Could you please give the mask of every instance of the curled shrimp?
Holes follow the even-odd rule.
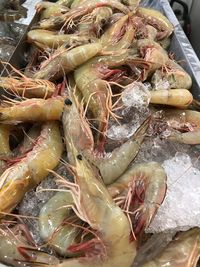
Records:
[[[163,266],[176,267],[184,266],[191,267],[195,267],[198,265],[198,261],[200,256],[200,230],[199,228],[189,229],[188,231],[179,233],[177,237],[163,250],[163,252],[153,260],[142,265],[142,267],[165,267]]]
[[[46,99],[47,100],[41,99],[30,99],[19,102],[11,102],[12,105],[8,107],[0,107],[0,121],[6,123],[15,123],[23,121],[23,122],[40,121],[55,120],[59,120],[61,117],[63,109],[64,104],[64,100],[62,97],[58,96],[57,97]]]
[[[192,103],[193,99],[193,97],[191,93],[186,89],[170,89],[168,90],[162,90],[150,91],[151,96],[150,103],[155,104],[169,105],[172,106],[180,108],[186,108]]]
[[[112,184],[108,186],[108,190],[111,195],[125,212],[129,215],[133,224],[133,230],[136,235],[149,226],[157,211],[159,207],[162,203],[164,199],[167,187],[166,182],[167,178],[164,170],[159,163],[155,162],[148,162],[150,163],[133,164],[118,179]]]
[[[62,77],[64,73],[68,73],[76,68],[80,65],[87,61],[101,51],[102,47],[99,43],[95,43],[91,44],[88,44],[77,47],[70,50],[62,49],[57,52],[57,50],[55,53],[52,57],[45,62],[43,64],[40,69],[34,76],[35,78],[40,79],[48,79],[46,80],[53,79],[58,79]]]
[[[49,246],[62,256],[73,256],[73,253],[67,250],[69,246],[76,243],[75,240],[79,232],[79,229],[71,225],[67,222],[72,215],[73,215],[71,207],[74,203],[72,196],[69,192],[58,192],[48,201],[44,205],[40,211],[39,218],[39,230],[40,236],[44,241],[48,243],[48,247]],[[77,218],[75,218],[75,221],[77,225]]]
[[[190,76],[179,64],[172,60],[169,60],[165,67],[164,66],[161,70],[157,70],[152,77],[152,79],[151,81],[155,88],[158,89],[157,87],[157,83],[159,85],[163,79],[163,82],[167,81],[169,83],[169,87],[173,89],[175,88],[178,89],[184,88],[186,89],[190,89],[192,85],[192,80]]]
[[[152,9],[141,7],[140,6],[137,10],[136,14],[144,19],[146,23],[151,25],[157,29],[158,30],[157,39],[160,40],[170,36],[172,33],[174,29],[173,25],[171,23],[167,18],[166,16],[165,16],[159,11]]]
[[[167,123],[168,126],[170,131],[168,138],[167,136],[168,139],[173,141],[191,145],[200,144],[200,112],[196,111],[188,110],[177,110],[171,109],[173,110],[167,110],[163,111],[163,115],[162,120]]]
[[[71,47],[75,45],[79,45],[89,43],[90,39],[89,37],[81,35],[75,34],[58,34],[55,32],[50,31],[41,29],[36,29],[28,32],[27,36],[29,42],[33,43],[39,47],[43,49],[49,48],[53,48],[56,49],[64,44],[66,46],[67,46]]]
[[[35,79],[27,77],[18,70],[8,63],[5,64],[9,65],[19,76],[12,77],[0,77],[0,87],[9,92],[15,94],[13,95],[17,95],[30,98],[36,97],[41,98],[48,98],[52,96],[56,91],[56,85],[49,81],[41,79]]]
[[[137,155],[140,149],[140,147],[145,137],[145,135],[149,126],[150,118],[149,118],[144,121],[144,122],[132,136],[131,138],[119,147],[113,150],[111,154],[108,154],[103,157],[95,157],[95,155],[92,155],[87,153],[87,156],[99,170],[105,184],[109,184],[113,183],[116,179],[122,175],[127,168],[128,166],[134,159]]]
[[[130,226],[127,218],[121,209],[117,206],[104,186],[97,178],[90,165],[75,149],[71,143],[71,151],[74,156],[74,163],[73,170],[75,177],[75,183],[73,184],[66,182],[65,186],[70,189],[75,205],[73,208],[81,219],[89,224],[91,228],[97,232],[96,237],[88,243],[78,245],[87,248],[89,245],[90,251],[83,257],[76,258],[69,260],[64,260],[57,264],[51,265],[57,267],[67,266],[74,267],[79,267],[84,266],[97,267],[114,267],[119,266],[130,267],[136,253],[136,241],[130,241]],[[47,265],[42,265],[39,263],[33,266],[49,266]],[[76,247],[70,249],[75,250]],[[77,245],[76,250],[78,250]]]
[[[29,233],[27,237],[27,233],[25,231],[25,226],[23,225],[17,224],[12,227],[2,227],[1,225],[0,232],[0,261],[5,263],[7,264],[11,264],[12,266],[25,267],[24,261],[28,261],[32,262],[35,261],[44,262],[44,255],[45,257],[46,262],[57,264],[58,260],[54,256],[43,253],[45,252],[40,252],[37,248],[33,246],[30,233]]]
[[[2,174],[0,178],[0,204],[1,202],[0,212],[9,212],[13,210],[16,206],[22,199],[27,191],[34,187],[44,179],[48,174],[50,170],[56,167],[59,162],[62,152],[63,148],[62,139],[60,133],[58,124],[55,122],[48,122],[42,126],[41,133],[33,149],[29,152],[21,159],[15,159],[16,163],[15,163]]]
[[[81,92],[83,96],[83,99],[86,105],[92,113],[95,121],[96,121],[98,126],[98,130],[101,134],[106,132],[109,116],[110,115],[115,116],[112,111],[112,92],[109,83],[105,79],[117,71],[109,69],[109,67],[120,66],[126,63],[127,58],[129,53],[124,53],[119,56],[108,56],[96,57],[87,62],[77,69],[75,70],[74,75],[75,81],[78,88]]]

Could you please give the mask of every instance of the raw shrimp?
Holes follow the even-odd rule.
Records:
[[[16,206],[22,199],[27,191],[34,187],[39,183],[46,177],[50,170],[56,167],[59,162],[62,152],[63,148],[62,139],[60,133],[58,124],[55,122],[48,122],[42,126],[41,133],[33,149],[29,152],[21,159],[15,159],[15,163],[2,174],[0,178],[0,212],[9,212],[13,210]]]
[[[196,111],[188,110],[177,110],[171,109],[173,110],[167,110],[163,111],[163,116],[162,121],[166,122],[169,128],[170,132],[168,137],[170,140],[186,144],[194,145],[196,144],[200,144],[200,112]]]
[[[38,27],[44,29],[59,29],[64,26],[66,26],[74,20],[80,18],[80,17],[92,12],[95,8],[102,7],[109,7],[117,9],[126,14],[127,13],[129,12],[129,9],[118,1],[116,0],[98,0],[97,4],[94,0],[94,3],[89,2],[85,4],[79,6],[75,8],[73,8],[68,12],[67,13],[60,16],[56,16],[48,19],[45,19],[39,22]]]
[[[94,142],[92,132],[89,126],[83,113],[83,105],[78,103],[78,99],[74,93],[71,93],[69,98],[65,100],[65,104],[62,118],[64,133],[64,135],[68,156],[69,161],[72,165],[72,158],[73,158],[70,154],[70,150],[68,145],[68,141],[70,138],[72,139],[74,144],[76,144],[76,147],[79,152],[85,151],[89,151],[89,152],[93,151],[94,147]]]
[[[38,13],[41,12],[41,14],[40,18],[43,19],[47,19],[54,16],[58,16],[64,14],[70,10],[69,8],[60,4],[56,3],[54,3],[46,1],[41,1],[43,2],[39,2],[36,6],[36,9]]]
[[[20,102],[12,103],[12,105],[8,107],[0,107],[0,121],[4,123],[10,123],[25,122],[38,121],[57,120],[61,119],[62,111],[63,113],[64,100],[62,97],[58,96],[57,97],[46,99],[48,100],[40,99],[31,99],[25,100]]]
[[[90,39],[89,37],[81,35],[75,34],[59,34],[55,32],[49,31],[48,30],[36,29],[37,30],[32,30],[28,32],[27,37],[28,35],[28,41],[34,44],[43,49],[50,48],[56,49],[57,48],[63,45],[71,47],[71,46],[84,44],[89,43]]]
[[[71,143],[71,152],[73,153],[74,157],[75,166],[72,167],[75,174],[75,184],[67,183],[66,181],[66,187],[70,189],[75,205],[74,209],[79,217],[90,225],[90,227],[96,231],[96,238],[86,243],[71,247],[71,251],[85,248],[86,253],[85,257],[61,261],[59,264],[51,265],[57,267],[84,267],[114,267],[119,266],[130,267],[136,253],[136,241],[130,241],[130,233],[131,231],[128,219],[120,208],[116,205],[108,192],[102,183],[98,180],[89,164],[82,156],[78,154]],[[33,266],[49,266],[34,263]]]
[[[131,220],[133,224],[133,230],[136,235],[143,230],[148,227],[155,215],[159,207],[162,203],[164,199],[167,187],[166,182],[167,178],[166,174],[164,170],[159,163],[153,162],[148,162],[150,163],[134,164],[130,167],[125,172],[122,176],[118,178],[116,182],[108,186],[108,190],[111,195],[119,204],[122,209],[130,215]]]
[[[57,88],[56,87],[52,82],[46,80],[40,79],[35,79],[29,78],[24,75],[20,72],[14,68],[15,71],[21,76],[19,77],[0,77],[0,87],[7,91],[12,93],[15,95],[17,95],[30,98],[34,97],[39,98],[48,98],[52,96],[55,92]]]
[[[50,264],[56,264],[58,261],[55,256],[49,255],[43,252],[37,251],[37,248],[32,245],[34,244],[29,244],[27,237],[23,231],[25,227],[26,226],[17,224],[16,226],[12,227],[1,227],[0,230],[0,261],[5,263],[17,267],[17,266],[22,267],[28,266],[23,262],[26,261],[31,261],[29,262],[38,261],[42,263],[43,263],[45,257],[45,263],[47,262]]]
[[[9,141],[10,134],[11,132],[12,126],[8,125],[6,125],[0,124],[0,156],[10,156],[11,154],[10,146]]]
[[[160,40],[170,36],[172,33],[174,29],[173,25],[171,23],[167,18],[166,16],[165,16],[159,11],[152,9],[141,7],[140,6],[137,10],[136,14],[144,19],[146,23],[151,25],[157,29],[158,30],[157,39]]]
[[[73,253],[71,253],[67,250],[70,245],[75,244],[75,240],[79,232],[79,229],[67,223],[72,215],[73,215],[71,207],[74,203],[73,199],[70,192],[57,192],[50,200],[45,203],[40,212],[39,217],[39,229],[40,237],[52,248],[58,253],[62,256],[73,256]],[[77,225],[77,216],[75,222]]]
[[[75,81],[77,86],[81,92],[84,100],[89,109],[92,113],[98,125],[98,129],[101,133],[105,133],[107,127],[109,114],[112,114],[112,96],[109,84],[106,80],[102,79],[109,77],[118,70],[110,70],[109,67],[116,67],[125,64],[128,57],[128,53],[123,53],[119,56],[107,56],[97,57],[87,62],[77,69],[75,70],[74,75]]]
[[[185,232],[179,233],[177,237],[170,243],[169,244],[160,255],[153,260],[149,262],[141,266],[143,267],[166,267],[164,266],[173,267],[181,267],[185,266],[190,267],[196,267],[200,256],[200,228],[195,228],[189,230]]]
[[[121,50],[122,49],[126,49],[130,47],[133,41],[135,34],[135,30],[133,25],[133,21],[130,15],[126,15],[122,17],[115,23],[106,31],[105,32],[100,39],[101,42],[103,47],[103,50],[108,51],[112,50],[117,52]]]
[[[62,49],[57,52],[57,50],[55,53],[52,57],[42,64],[45,66],[41,66],[40,70],[34,75],[35,78],[51,80],[54,79],[58,79],[62,77],[64,75],[78,67],[80,65],[87,61],[101,51],[102,47],[99,43],[95,43],[91,44],[88,44],[77,47],[70,50]]]
[[[164,66],[161,70],[157,70],[154,74],[152,78],[152,83],[157,90],[156,85],[160,83],[161,80],[166,81],[169,83],[170,88],[182,89],[180,88],[190,89],[192,85],[192,80],[190,76],[179,64],[172,60],[169,60],[165,67]]]
[[[147,63],[148,67],[148,68],[144,70],[143,79],[144,80],[146,80],[148,76],[150,76],[158,69],[163,66],[165,66],[169,59],[167,52],[157,43],[152,40],[146,39],[139,39],[137,43],[140,53],[146,63]],[[134,59],[133,62],[134,64]]]
[[[186,108],[192,103],[193,99],[193,97],[191,93],[186,89],[170,89],[168,90],[162,90],[150,91],[151,96],[150,103],[155,104],[169,105],[172,106],[180,108]]]
[[[104,157],[96,157],[93,155],[87,153],[87,156],[100,171],[101,177],[102,177],[105,184],[109,184],[113,183],[116,179],[122,175],[127,168],[128,166],[134,159],[138,153],[142,142],[143,142],[146,133],[149,125],[150,119],[148,118],[139,128],[128,141],[127,141],[119,147],[114,150],[109,156],[109,154]]]

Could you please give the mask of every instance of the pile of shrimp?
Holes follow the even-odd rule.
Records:
[[[27,67],[22,71],[6,62],[2,62],[9,75],[0,78],[0,86],[4,91],[0,107],[0,260],[2,266],[14,266],[97,267],[131,267],[141,245],[149,238],[145,233],[165,198],[167,187],[167,176],[160,162],[138,160],[138,154],[148,138],[159,136],[171,143],[178,143],[193,146],[200,143],[200,121],[199,102],[193,99],[190,89],[192,85],[192,78],[175,60],[168,50],[174,29],[169,20],[158,11],[142,7],[139,0],[60,0],[55,3],[46,1],[38,3],[36,7],[40,20],[27,34],[27,40],[30,44],[31,53]],[[200,229],[196,228],[179,234],[154,259],[146,263],[141,267],[187,266],[196,267],[200,252]],[[123,100],[126,93],[126,99],[130,100],[131,94],[139,90],[144,93],[145,112],[140,112],[141,122],[132,133],[121,141],[111,140],[108,133],[109,128],[113,123],[119,126],[134,116],[135,109],[127,109]],[[22,207],[38,194],[44,195],[52,193],[25,214]],[[49,189],[42,185],[47,180],[52,182]],[[36,207],[38,212],[32,212]]]

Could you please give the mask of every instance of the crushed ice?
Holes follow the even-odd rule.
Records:
[[[200,227],[200,170],[199,170],[193,166],[190,156],[184,153],[177,152],[177,154],[172,158],[164,161],[163,166],[167,174],[168,179],[167,183],[168,187],[165,199],[163,203],[160,207],[157,214],[154,219],[147,231],[153,233],[165,231],[175,229],[178,231],[187,230],[194,227]]]
[[[149,91],[147,87],[143,84],[139,82],[134,82],[127,86],[125,90],[122,93],[122,101],[126,107],[134,107],[140,111],[144,111],[143,110],[148,108],[151,96]]]
[[[121,118],[120,122],[114,121],[110,121],[107,133],[107,137],[113,140],[121,140],[125,139],[130,138],[139,127],[142,123],[146,117],[148,113],[148,108],[150,100],[150,93],[148,88],[149,84],[145,85],[139,82],[135,82],[125,87],[127,88],[122,92],[122,103],[121,103],[123,107],[118,114]]]

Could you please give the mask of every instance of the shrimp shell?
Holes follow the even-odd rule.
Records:
[[[9,212],[13,210],[16,206],[22,199],[27,191],[34,187],[44,179],[48,174],[50,170],[56,167],[59,162],[63,149],[62,139],[60,133],[58,124],[55,122],[48,122],[43,125],[41,133],[33,150],[28,153],[20,160],[9,168],[1,175],[0,180],[0,204],[1,202],[0,212]],[[3,214],[0,215],[2,218]]]
[[[99,43],[94,43],[92,44],[88,44],[77,47],[70,50],[69,51],[65,50],[57,52],[56,51],[52,58],[48,60],[44,67],[40,67],[42,68],[34,75],[35,78],[42,79],[53,80],[61,78],[63,75],[75,69],[80,65],[87,61],[101,51],[102,47]]]
[[[48,100],[40,99],[30,99],[14,104],[10,107],[0,107],[0,121],[4,123],[14,123],[23,121],[24,122],[38,121],[57,120],[61,119],[62,111],[63,113],[64,100],[62,97],[58,96],[57,97],[46,99]]]

